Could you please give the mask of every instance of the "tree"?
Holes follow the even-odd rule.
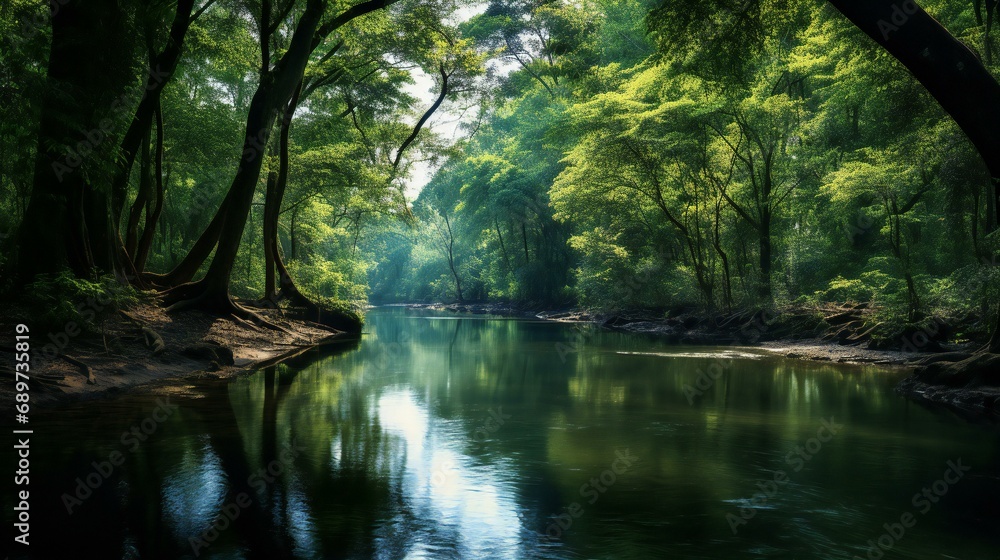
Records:
[[[132,97],[125,91],[132,77],[131,54],[136,45],[127,23],[129,14],[119,8],[115,2],[71,0],[63,3],[53,3],[51,50],[49,54],[45,95],[41,105],[32,191],[19,231],[16,269],[21,283],[28,282],[40,273],[55,273],[68,266],[79,276],[90,277],[93,266],[108,264],[95,261],[95,251],[102,255],[105,249],[101,242],[111,237],[111,223],[107,214],[107,188],[100,183],[110,177],[107,163],[112,157],[112,143],[107,141],[117,129],[123,109]],[[104,31],[96,36],[92,30],[99,27]],[[104,76],[101,80],[93,80],[96,75]]]
[[[264,149],[269,139],[276,113],[288,104],[302,80],[310,55],[331,33],[355,18],[390,5],[394,0],[370,0],[354,6],[324,22],[325,4],[322,0],[308,0],[293,32],[287,49],[272,66],[270,50],[271,37],[278,29],[281,18],[274,22],[270,0],[263,0],[258,19],[261,55],[260,82],[251,102],[246,123],[241,160],[227,196],[208,229],[182,264],[189,271],[206,258],[214,246],[215,254],[205,276],[199,281],[176,286],[168,292],[167,301],[175,310],[193,305],[227,313],[235,313],[261,322],[260,318],[233,302],[229,291],[230,279],[265,154]]]
[[[901,63],[926,89],[966,134],[983,159],[993,181],[992,206],[995,217],[1000,188],[1000,111],[995,100],[1000,99],[1000,84],[972,51],[912,0],[899,3],[889,0],[829,0],[831,4],[856,26]],[[698,43],[720,38],[730,46],[742,44],[745,48],[731,51],[735,53],[753,52],[765,42],[763,30],[772,29],[789,19],[782,14],[781,2],[750,2],[731,9],[718,2],[665,2],[650,15],[650,29],[660,38],[661,46]],[[997,307],[989,351],[1000,352],[1000,307]],[[707,33],[696,33],[692,26],[706,20],[724,20],[724,25],[709,25]],[[731,57],[737,64],[746,59],[742,56]],[[676,15],[682,15],[677,21],[671,18]]]
[[[773,232],[774,225],[779,213],[799,183],[796,170],[792,165],[795,148],[792,141],[801,116],[801,103],[784,93],[776,94],[758,91],[737,103],[731,113],[723,110],[721,114],[732,121],[724,128],[711,124],[719,139],[726,158],[739,169],[737,185],[741,186],[739,194],[727,186],[720,186],[719,191],[724,200],[757,234],[758,247],[759,277],[757,294],[763,304],[772,301]]]

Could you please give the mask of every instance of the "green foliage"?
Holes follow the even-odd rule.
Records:
[[[846,279],[841,276],[838,276],[829,282],[829,286],[821,295],[822,301],[848,302],[870,302],[873,298],[875,294],[875,288],[859,278],[850,279]]]
[[[466,298],[534,302],[574,301],[591,307],[625,308],[695,304],[717,308],[791,302],[869,302],[893,317],[912,317],[933,307],[970,308],[987,298],[983,290],[950,291],[983,280],[981,269],[971,264],[986,248],[983,204],[989,187],[976,153],[931,99],[885,53],[860,39],[860,31],[828,9],[797,2],[776,1],[730,5],[718,2],[608,3],[494,3],[462,26],[483,52],[491,52],[513,65],[492,103],[484,109],[474,137],[442,167],[416,200],[420,221],[414,230],[397,235],[407,240],[369,271],[377,300],[455,300],[459,280]],[[643,26],[647,24],[659,52],[650,51]],[[967,12],[954,13],[955,21],[971,24]]]
[[[357,261],[345,260],[320,260],[313,262],[292,261],[290,271],[303,290],[331,300],[347,302],[353,305],[362,306],[367,302],[366,263]]]
[[[77,278],[71,272],[65,271],[58,274],[41,274],[34,281],[24,287],[24,304],[38,314],[31,318],[41,330],[62,332],[72,323],[83,332],[95,332],[104,319],[120,310],[135,305],[138,301],[146,296],[112,276],[103,276],[94,281]]]
[[[357,325],[360,329],[364,324],[364,306],[355,301],[347,301],[334,298],[328,297],[314,293],[305,292],[305,294],[323,310],[341,315],[345,321]]]
[[[976,149],[905,69],[827,5],[786,0],[729,3],[718,0],[496,1],[476,6],[468,20],[457,22],[467,5],[454,2],[403,2],[351,22],[312,54],[289,135],[287,168],[282,168],[276,133],[263,143],[261,177],[231,277],[233,294],[256,300],[267,288],[262,235],[265,185],[288,171],[277,223],[278,251],[299,287],[328,306],[407,301],[503,301],[552,306],[577,304],[608,309],[696,305],[715,310],[799,303],[868,302],[893,326],[933,313],[988,314],[1000,301],[1000,280],[989,256],[1000,253],[988,214],[994,192]],[[262,75],[255,3],[217,2],[189,30],[180,66],[161,99],[165,128],[163,181],[166,199],[147,267],[154,272],[168,272],[194,246],[228,193],[241,152],[247,112]],[[35,3],[15,0],[0,13],[0,232],[14,232],[31,197],[50,38],[43,32],[17,35],[23,17],[45,16]],[[171,3],[131,8],[99,47],[119,45],[108,84],[92,83],[78,102],[96,107],[141,81],[146,49],[165,44]],[[996,71],[996,46],[978,5],[932,1],[925,6]],[[60,276],[39,278],[33,287],[51,321],[74,320],[73,299],[108,292],[102,285]],[[447,82],[442,109],[467,117],[459,142],[420,118]],[[97,193],[119,163],[117,141],[104,143],[83,170]],[[269,46],[273,63],[288,47],[287,23],[301,13],[294,4]],[[420,164],[437,170],[417,195],[411,183]],[[116,116],[110,136],[120,136],[130,113]],[[133,172],[126,199],[132,201],[141,183]]]

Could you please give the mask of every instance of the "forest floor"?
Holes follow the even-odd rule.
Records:
[[[107,396],[138,386],[169,378],[210,377],[230,377],[292,358],[313,349],[342,343],[356,338],[313,323],[292,319],[279,310],[253,310],[268,321],[284,330],[274,330],[253,325],[240,319],[220,317],[198,311],[169,313],[154,303],[143,303],[105,318],[100,324],[100,332],[82,333],[69,323],[66,328],[40,332],[32,327],[32,312],[28,309],[10,304],[0,316],[0,329],[12,339],[16,323],[25,323],[30,329],[30,402],[34,408],[74,400]],[[0,355],[8,354],[0,365],[5,382],[0,385],[0,402],[14,402],[14,346],[5,344]]]
[[[643,334],[679,344],[733,345],[759,348],[787,358],[848,364],[867,364],[907,368],[910,373],[896,388],[897,392],[917,402],[947,408],[970,420],[1000,422],[1000,355],[975,353],[989,338],[988,326],[977,317],[930,317],[915,325],[894,327],[867,305],[833,304],[810,307],[790,307],[774,312],[745,312],[708,314],[693,308],[665,310],[644,310],[608,313],[576,309],[544,310],[501,304],[415,304],[410,307],[539,319],[562,322],[589,323],[620,332]],[[896,326],[905,321],[892,321]]]

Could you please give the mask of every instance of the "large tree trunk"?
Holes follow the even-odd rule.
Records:
[[[210,225],[208,230],[218,230],[218,241],[214,258],[204,278],[195,284],[185,284],[172,290],[167,302],[175,304],[187,299],[187,304],[194,304],[219,311],[232,311],[234,305],[229,295],[229,284],[239,246],[244,230],[264,158],[263,147],[267,142],[273,120],[274,109],[267,102],[269,95],[263,84],[252,101],[245,131],[243,158],[229,190],[229,194]],[[204,234],[199,242],[207,238]]]
[[[140,174],[137,195],[130,209],[126,225],[124,249],[126,253],[134,256],[137,248],[139,223],[152,191],[152,157],[150,147],[150,132],[148,129],[140,151]]]
[[[289,142],[290,124],[302,96],[302,88],[300,84],[283,112],[280,128],[278,149],[279,163],[278,172],[269,175],[265,200],[264,223],[263,227],[265,264],[266,272],[264,301],[276,305],[285,300],[302,309],[304,318],[353,335],[359,335],[363,324],[359,315],[334,309],[325,308],[304,295],[297,287],[282,259],[278,234],[278,223],[282,201],[288,184],[289,160]],[[292,243],[294,252],[294,221],[297,206],[293,213],[293,234]],[[278,287],[275,286],[275,273],[277,273]]]
[[[832,4],[857,26],[903,64],[953,118],[968,136],[983,158],[994,180],[994,197],[1000,195],[1000,185],[996,182],[1000,174],[1000,86],[976,55],[912,1],[884,0],[829,0]]]
[[[80,276],[90,275],[96,267],[100,272],[116,272],[120,265],[130,271],[132,263],[122,264],[122,243],[118,235],[118,219],[121,208],[114,186],[120,179],[112,178],[110,189],[90,184],[85,169],[89,159],[109,157],[112,152],[108,145],[114,125],[113,116],[127,101],[124,91],[131,77],[129,72],[131,51],[126,47],[134,42],[128,23],[129,14],[112,0],[52,0],[52,45],[49,59],[48,78],[41,114],[32,195],[19,233],[18,274],[20,282],[30,281],[36,274],[57,272],[67,266]],[[148,126],[131,128],[126,137],[135,148],[124,154],[130,166]],[[147,80],[147,97],[140,103],[140,109],[148,105],[165,83],[163,64],[156,75],[157,85],[151,89]],[[189,16],[194,0],[178,0],[178,12]],[[175,38],[176,22],[170,36]]]
[[[53,2],[52,38],[47,77],[40,116],[32,193],[21,224],[16,262],[19,283],[30,282],[37,274],[58,272],[68,266],[79,276],[90,275],[95,264],[90,244],[91,232],[110,226],[106,213],[95,223],[87,223],[87,203],[95,198],[85,195],[93,190],[81,168],[87,168],[90,160],[107,152],[105,144],[111,129],[109,114],[115,97],[126,85],[121,69],[127,66],[126,55],[120,45],[127,42],[126,15],[113,0]],[[101,29],[100,38],[94,38],[94,29]]]
[[[267,178],[263,222],[263,245],[265,276],[265,284],[263,301],[274,303],[277,298],[276,279],[274,257],[277,234],[278,212],[275,208],[276,204],[277,174],[272,171]]]
[[[911,0],[830,0],[831,4],[905,66],[951,116],[969,138],[985,162],[993,183],[992,198],[989,205],[995,214],[988,218],[993,223],[997,222],[995,213],[1000,192],[1000,85],[974,53]],[[1000,310],[998,309],[992,337],[987,349],[993,352],[1000,351]]]
[[[231,192],[223,201],[210,223],[182,260],[169,272],[165,274],[144,274],[144,279],[158,286],[165,287],[170,287],[185,283],[190,282],[216,246],[223,229],[229,200]]]
[[[258,181],[276,112],[287,104],[301,80],[313,46],[314,38],[325,4],[320,0],[310,0],[298,23],[288,50],[274,68],[263,72],[259,86],[250,104],[244,135],[242,159],[227,196],[211,225],[221,229],[214,257],[208,271],[203,279],[193,284],[186,284],[170,290],[166,301],[175,309],[193,305],[226,313],[236,312],[242,315],[252,315],[234,303],[229,293],[230,280]]]
[[[259,321],[261,319],[236,304],[229,295],[229,283],[262,165],[264,149],[268,141],[276,112],[286,106],[302,79],[311,53],[328,35],[353,19],[386,7],[398,0],[368,0],[352,6],[320,26],[326,7],[325,0],[308,0],[293,33],[287,49],[275,65],[270,67],[270,35],[278,28],[270,22],[270,2],[261,2],[262,9],[260,41],[262,60],[260,84],[250,104],[244,138],[243,156],[226,198],[208,229],[219,232],[215,255],[205,277],[196,283],[179,286],[168,291],[167,302],[175,309],[196,305],[220,311],[236,313]],[[207,256],[212,247],[211,237],[203,236],[192,251],[203,250]],[[188,270],[193,265],[185,259]],[[194,270],[204,261],[202,257]]]
[[[279,129],[278,148],[279,167],[277,173],[272,173],[268,179],[263,222],[265,269],[265,300],[276,302],[278,297],[275,279],[276,267],[275,263],[278,243],[278,222],[282,202],[288,181],[290,125],[299,102],[302,91],[302,85],[300,82],[288,104],[283,111]]]
[[[133,242],[130,247],[128,238],[123,243],[119,230],[129,177],[138,151],[144,140],[147,152],[153,119],[160,105],[161,93],[173,74],[179,61],[184,38],[191,23],[194,0],[178,0],[174,17],[164,51],[154,56],[150,53],[149,70],[144,86],[144,94],[119,147],[119,166],[111,181],[110,195],[102,190],[88,193],[90,199],[87,206],[90,216],[87,223],[94,223],[103,217],[108,225],[92,232],[91,244],[96,264],[103,269],[123,270],[126,276],[142,285],[133,262],[137,231],[133,228],[126,232],[126,236],[131,235]],[[139,198],[148,197],[150,188],[147,177],[143,177],[145,192],[140,188]],[[137,221],[133,224],[130,217],[129,227],[137,228]]]

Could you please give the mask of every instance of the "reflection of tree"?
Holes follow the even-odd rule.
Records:
[[[937,471],[945,458],[963,453],[983,465],[995,465],[994,448],[972,454],[967,442],[954,440],[954,425],[933,422],[890,393],[894,379],[881,372],[771,359],[741,360],[677,355],[678,350],[700,355],[714,350],[666,347],[636,337],[597,332],[563,362],[554,346],[568,337],[560,325],[465,318],[459,321],[404,318],[380,311],[368,325],[372,333],[353,353],[308,358],[227,382],[197,384],[203,398],[187,400],[168,426],[129,457],[121,479],[118,474],[68,522],[50,513],[40,515],[46,526],[66,526],[67,535],[102,535],[82,548],[100,558],[119,557],[121,542],[130,542],[141,552],[176,557],[189,552],[187,539],[205,529],[220,507],[245,490],[255,501],[211,548],[214,553],[229,552],[236,546],[252,550],[250,558],[311,557],[404,557],[416,541],[462,552],[471,540],[492,538],[440,514],[437,491],[425,481],[428,453],[444,450],[459,458],[458,472],[464,484],[493,488],[520,518],[519,556],[530,557],[543,545],[532,537],[575,500],[587,508],[562,541],[571,548],[613,542],[623,550],[593,549],[593,556],[642,556],[651,543],[726,541],[731,536],[724,520],[738,499],[753,497],[757,482],[785,468],[794,484],[782,489],[773,511],[761,512],[752,529],[761,542],[777,545],[791,510],[835,494],[842,503],[871,503],[881,490],[858,482],[858,473],[884,473],[865,463],[874,455],[899,456],[905,444],[907,461],[892,462],[890,475],[922,480],[923,473]],[[816,434],[821,419],[831,415],[851,425],[800,472],[793,473],[784,456]],[[580,485],[607,469],[625,447],[642,461],[592,506],[580,494]],[[427,418],[415,440],[391,429],[382,397],[403,392]],[[248,475],[272,462],[292,440],[306,449],[262,494],[246,483]],[[38,464],[64,464],[73,477],[86,472],[95,456],[49,451]],[[691,405],[683,392],[716,362],[725,371]],[[197,505],[197,493],[210,496],[208,511],[183,510],[197,530],[176,523],[170,508]],[[473,435],[490,417],[491,408],[512,416],[480,443]],[[391,343],[399,343],[388,370],[373,375],[371,365]],[[122,421],[120,415],[85,428],[114,434]],[[63,491],[69,482],[39,476],[40,483]],[[616,353],[661,350],[672,357]],[[970,502],[983,483],[969,482]],[[895,436],[921,431],[919,440]],[[473,500],[461,492],[454,499]]]
[[[131,530],[138,550],[166,550],[171,536],[168,531],[164,531],[161,516],[164,510],[162,489],[159,480],[170,473],[163,468],[170,463],[163,455],[162,448],[153,445],[138,449],[132,458],[134,468],[129,470],[140,476],[133,476],[129,483],[129,498],[126,508],[128,518],[136,521]],[[114,553],[107,556],[95,556],[112,558]],[[148,475],[156,472],[156,476]]]
[[[345,355],[301,369],[295,382],[279,377],[281,399],[276,399],[273,423],[279,435],[308,449],[296,461],[292,471],[282,477],[296,482],[295,492],[284,493],[284,511],[300,513],[295,520],[285,517],[284,524],[297,523],[312,536],[319,551],[349,551],[362,557],[371,556],[375,529],[384,518],[386,506],[400,501],[398,489],[391,484],[393,470],[398,464],[401,453],[399,443],[384,435],[372,410],[371,387],[368,381],[343,365]],[[302,527],[304,520],[312,524]]]
[[[292,558],[286,532],[287,524],[276,531],[269,520],[273,518],[270,508],[276,501],[264,500],[265,496],[276,494],[282,483],[280,479],[267,486],[264,497],[250,484],[251,476],[267,463],[264,459],[275,455],[262,454],[256,469],[251,466],[237,420],[239,408],[244,403],[228,394],[231,414],[222,413],[217,416],[210,434],[211,445],[215,450],[227,479],[228,486],[223,503],[235,503],[239,494],[244,493],[252,499],[250,505],[242,510],[229,529],[237,534],[249,550],[248,559],[281,558]]]

